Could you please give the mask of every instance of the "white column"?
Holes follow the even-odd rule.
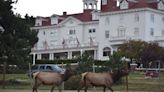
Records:
[[[68,59],[72,59],[72,52],[70,50],[68,53]]]
[[[94,50],[94,59],[97,59],[97,50]]]
[[[80,51],[80,55],[81,57],[83,53],[83,49],[81,49]]]
[[[114,50],[115,49],[111,48],[111,53],[109,54],[113,55]]]
[[[51,59],[54,60],[54,53],[51,53]]]
[[[35,65],[35,58],[36,54],[34,52],[33,54],[33,65]]]
[[[53,60],[54,59],[53,55],[54,57],[53,53],[49,53],[49,60]]]

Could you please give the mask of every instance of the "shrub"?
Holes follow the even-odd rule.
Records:
[[[73,76],[68,80],[65,82],[65,89],[68,90],[76,90],[81,89],[82,86],[81,75],[77,75]]]

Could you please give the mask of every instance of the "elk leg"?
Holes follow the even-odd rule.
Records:
[[[59,87],[59,92],[61,92],[61,84]]]
[[[88,86],[85,86],[84,91],[85,92],[87,92]]]
[[[79,86],[77,91],[80,92],[80,90],[84,88],[85,84],[84,86],[84,83],[80,83],[82,84],[78,84]]]
[[[84,92],[87,92],[88,86],[88,85],[85,81],[84,86]]]
[[[36,83],[33,87],[33,92],[37,92],[37,88],[41,85],[39,84],[37,85]]]
[[[52,85],[51,92],[53,92],[53,91],[55,87],[55,85]]]
[[[35,79],[33,87],[33,92],[37,92],[37,88],[42,84],[41,81],[38,80],[36,76]]]
[[[113,89],[110,87],[107,88],[112,92],[113,92]]]
[[[106,90],[106,86],[104,86],[103,92],[107,91]]]

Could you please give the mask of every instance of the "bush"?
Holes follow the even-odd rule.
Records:
[[[68,59],[66,60],[36,60],[36,64],[63,64],[61,63],[65,64],[76,63],[78,62],[74,59]]]
[[[68,90],[76,90],[81,89],[82,86],[81,75],[77,75],[73,76],[68,80],[65,82],[65,89]]]

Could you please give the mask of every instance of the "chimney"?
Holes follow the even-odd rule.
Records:
[[[63,12],[63,16],[66,16],[67,14],[67,12]]]

